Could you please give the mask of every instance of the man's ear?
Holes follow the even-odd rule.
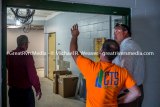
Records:
[[[102,54],[103,50],[102,52],[102,49],[100,49],[98,54],[100,54],[98,55]]]
[[[125,38],[126,37],[128,36],[128,31],[124,31]]]
[[[105,52],[103,50],[102,52],[102,56],[105,56]]]
[[[104,52],[103,51],[102,47],[101,46],[100,53]]]
[[[105,52],[101,49],[99,55],[105,56]]]

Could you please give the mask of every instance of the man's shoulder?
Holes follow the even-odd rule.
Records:
[[[78,55],[77,58],[79,60],[88,60],[93,62],[95,61],[93,61],[89,58],[82,55]]]
[[[127,50],[134,51],[134,50],[137,51],[137,50],[140,51],[141,51],[141,48],[137,42],[132,39],[130,40],[129,40],[125,42],[121,45],[122,50],[127,51]]]
[[[127,69],[118,65],[115,64],[114,66],[117,70],[118,68],[118,71],[122,72],[121,71],[127,72]]]
[[[82,55],[78,55],[77,60],[76,58],[76,62],[78,65],[82,65],[86,66],[93,65],[91,66],[95,65],[96,62],[95,62],[89,58]]]

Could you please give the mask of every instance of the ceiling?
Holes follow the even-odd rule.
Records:
[[[52,11],[46,10],[35,10],[35,15],[34,13],[32,25],[38,26],[36,25],[43,26],[44,25],[43,22],[52,18],[57,15],[61,13],[61,12]],[[13,13],[10,8],[7,8],[7,25],[15,25],[15,17]],[[26,14],[26,9],[19,9],[20,14],[23,16],[27,15]],[[14,8],[13,8],[14,10],[16,9]],[[36,22],[36,23],[33,22],[37,21]]]
[[[42,10],[35,10],[34,18],[35,17],[37,18],[34,20],[40,19],[44,19],[51,15],[58,13],[56,11]],[[9,19],[13,17],[14,17],[14,15],[10,8],[7,8],[7,18],[9,18]],[[21,11],[23,15],[23,12],[25,14],[26,13],[26,9],[19,9],[20,13]],[[13,9],[15,9],[14,7]]]

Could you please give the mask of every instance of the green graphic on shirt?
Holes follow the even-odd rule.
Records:
[[[96,87],[97,87],[101,88],[102,86],[102,81],[104,73],[104,71],[102,70],[100,70],[96,79],[96,85],[95,83]]]
[[[109,88],[109,86],[111,87],[115,86],[113,87],[117,87],[119,83],[119,81],[118,74],[119,76],[118,72],[109,71],[105,72],[102,70],[101,69],[98,73],[96,80],[95,86],[99,88],[102,88],[102,83],[104,86],[105,88]],[[103,83],[102,82],[103,80]]]

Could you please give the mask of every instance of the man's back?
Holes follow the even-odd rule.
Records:
[[[131,77],[127,70],[116,65],[111,63],[105,62],[98,62],[96,63],[87,58],[86,58],[82,56],[78,56],[77,61],[78,62],[76,62],[80,70],[85,77],[86,78],[87,92],[87,102],[86,107],[117,107],[117,97],[121,89],[125,86],[126,88],[130,88],[135,85],[135,82]]]
[[[17,48],[17,49],[13,51],[8,55],[7,56],[7,60],[8,76],[8,82],[9,86],[20,88],[28,88],[32,86],[32,85],[29,79],[28,69],[30,69],[26,67],[28,66],[28,62],[33,63],[32,56],[28,54],[23,49],[19,48]]]
[[[25,35],[21,35],[17,37],[17,48],[11,52],[7,54],[7,62],[8,76],[8,80],[9,90],[8,88],[9,103],[10,107],[35,107],[35,102],[34,93],[32,87],[33,86],[36,92],[36,96],[40,99],[42,94],[39,80],[35,67],[33,57],[27,52],[26,51],[28,48],[29,41],[27,36]]]
[[[12,87],[20,88],[24,89],[29,88],[33,86],[35,89],[37,93],[40,89],[40,84],[39,79],[37,75],[36,69],[34,65],[34,61],[32,56],[31,54],[26,52],[23,48],[18,47],[9,54],[7,56],[7,61],[8,77],[8,85]]]

